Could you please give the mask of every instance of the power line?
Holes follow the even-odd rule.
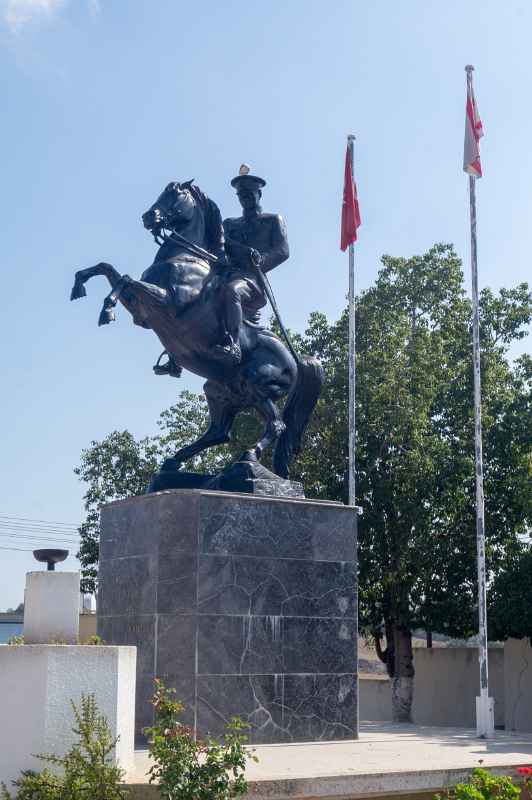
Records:
[[[6,528],[11,530],[25,532],[57,533],[63,535],[73,535],[77,533],[77,529],[55,528],[54,527],[24,526],[0,521],[0,528]]]
[[[21,534],[12,535],[12,534],[0,532],[0,536],[6,538],[10,538],[15,540],[20,539],[39,542],[53,542],[58,544],[67,545],[71,544],[76,546],[79,545],[79,540],[41,536],[36,536]]]
[[[33,548],[26,548],[11,546],[16,543],[31,544],[37,549],[40,544],[53,543],[64,548],[72,545],[79,546],[79,525],[56,521],[51,521],[0,514],[0,535],[4,541],[11,538],[14,542],[7,542],[0,546],[1,551],[33,552]]]
[[[2,526],[0,522],[0,533],[4,533],[15,536],[20,535],[29,535],[50,536],[48,535],[57,536],[63,538],[78,538],[79,534],[75,531],[69,532],[65,532],[55,529],[45,530],[26,528],[12,528],[9,526]]]
[[[13,516],[8,515],[0,514],[0,519],[12,520],[29,523],[39,523],[47,525],[60,526],[64,526],[72,528],[80,527],[78,523],[68,523],[56,521],[45,520]]]
[[[73,531],[79,529],[79,525],[76,527],[68,527],[65,525],[46,525],[40,522],[17,522],[14,520],[10,520],[0,517],[0,523],[3,525],[12,525],[18,528],[53,528],[54,530],[58,530]]]
[[[80,526],[60,525],[52,523],[30,522],[32,521],[25,522],[14,520],[0,516],[0,524],[9,526],[25,528],[46,529],[63,530],[67,532],[77,530]]]

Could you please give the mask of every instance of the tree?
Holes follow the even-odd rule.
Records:
[[[16,608],[10,608],[12,607],[7,608],[5,613],[14,613],[12,614],[19,613],[23,613],[24,611],[24,602],[20,602]]]
[[[532,545],[529,541],[510,555],[504,568],[494,582],[489,595],[489,601],[488,620],[491,637],[501,640],[509,638],[528,638],[532,643]]]
[[[360,611],[362,629],[374,638],[377,653],[385,663],[392,682],[395,719],[409,720],[413,687],[412,631],[419,628],[456,636],[468,636],[476,631],[476,557],[471,335],[471,305],[464,292],[461,263],[449,245],[436,245],[424,255],[408,259],[385,256],[375,284],[357,299],[357,501],[364,511],[359,523]],[[487,559],[491,580],[497,577],[532,517],[530,441],[530,360],[522,356],[515,365],[508,360],[509,346],[522,336],[531,316],[531,297],[526,284],[494,294],[487,289],[481,295],[481,329],[485,463]],[[331,325],[322,314],[313,313],[306,333],[294,337],[299,350],[320,358],[328,378],[291,476],[304,482],[308,497],[347,501],[347,312]],[[204,424],[205,404],[187,392],[172,409],[161,416],[161,435],[137,444],[129,434],[115,434],[84,452],[78,474],[90,483],[86,498],[93,540],[85,568],[95,572],[98,504],[144,489],[156,462],[168,449],[191,439]],[[229,448],[208,452],[199,460],[204,468],[216,467],[245,448],[238,441]],[[244,442],[254,421],[241,416],[239,423]]]
[[[471,336],[471,306],[464,293],[461,264],[450,246],[437,245],[423,256],[407,259],[385,257],[375,285],[361,295],[357,304],[357,501],[364,511],[359,523],[360,605],[362,629],[374,637],[376,649],[392,680],[394,718],[409,721],[414,678],[411,633],[416,627],[462,637],[476,631],[476,558]],[[515,366],[508,362],[508,347],[521,336],[531,314],[531,297],[525,284],[514,289],[482,293],[482,354],[487,550],[489,574],[494,577],[532,515],[530,487],[530,427],[528,359],[522,358]],[[345,500],[347,444],[347,314],[331,326],[321,314],[314,314],[303,341],[306,349],[323,360],[328,379],[298,464],[299,474],[312,495]]]

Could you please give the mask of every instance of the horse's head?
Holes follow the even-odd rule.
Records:
[[[178,229],[192,219],[195,209],[195,200],[191,188],[193,180],[182,183],[172,182],[168,184],[156,201],[142,216],[144,226],[156,236],[163,230]]]

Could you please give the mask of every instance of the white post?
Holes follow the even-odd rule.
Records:
[[[476,711],[477,735],[484,738],[491,738],[494,734],[494,701],[489,697],[488,684],[488,666],[487,605],[486,582],[484,504],[483,465],[481,411],[481,389],[478,282],[475,177],[469,174],[470,219],[471,229],[471,258],[473,321],[472,329],[473,337],[474,402],[475,442],[476,508],[477,563],[478,577],[479,638],[480,696],[476,698]],[[466,68],[468,97],[472,88],[472,68],[469,64]]]
[[[77,644],[79,632],[80,592],[80,572],[33,571],[26,574],[26,579],[23,632],[25,643],[30,644]]]
[[[354,246],[352,242],[349,246],[349,293],[348,297],[349,333],[349,376],[348,399],[349,404],[348,441],[349,448],[348,455],[348,505],[356,506],[356,475],[355,464],[356,442],[356,411],[355,406],[356,366],[355,362],[356,350],[355,325],[355,276],[354,253]],[[354,147],[355,135],[348,135],[348,146],[350,151],[352,176],[354,182]]]

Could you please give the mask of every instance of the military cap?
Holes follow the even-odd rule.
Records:
[[[256,189],[260,189],[266,185],[266,181],[259,177],[250,174],[250,167],[246,164],[242,164],[239,170],[239,174],[231,180],[231,185],[238,190],[241,187],[245,187],[252,190]]]

